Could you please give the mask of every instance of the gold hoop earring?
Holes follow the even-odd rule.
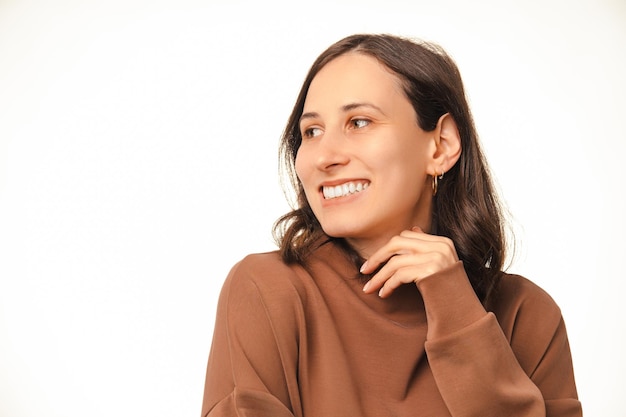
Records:
[[[437,193],[438,189],[438,180],[439,180],[443,179],[445,171],[442,171],[442,172],[439,176],[435,170],[435,174],[433,175],[432,184],[432,189],[433,195],[434,197]]]

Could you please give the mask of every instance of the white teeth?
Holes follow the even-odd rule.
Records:
[[[345,196],[359,192],[364,190],[368,188],[369,184],[368,182],[349,182],[341,185],[333,186],[324,186],[322,191],[325,199],[331,199]]]

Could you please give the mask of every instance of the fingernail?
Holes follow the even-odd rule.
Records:
[[[382,297],[383,296],[384,288],[385,287],[381,288],[378,294],[379,297]]]
[[[369,281],[364,285],[363,290],[364,292],[367,291],[367,290],[370,286],[370,281]]]
[[[366,270],[368,263],[367,261],[361,266],[360,271],[362,274],[364,270]]]

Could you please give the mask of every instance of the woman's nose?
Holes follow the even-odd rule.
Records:
[[[347,147],[346,138],[342,135],[337,133],[331,134],[327,131],[319,142],[316,163],[317,168],[324,171],[332,170],[333,168],[345,165],[350,161],[349,153]]]

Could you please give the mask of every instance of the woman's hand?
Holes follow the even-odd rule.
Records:
[[[403,231],[400,235],[393,237],[389,242],[374,253],[362,266],[360,272],[366,274],[374,272],[381,264],[386,263],[364,286],[363,291],[367,293],[378,291],[380,297],[385,298],[401,285],[409,283],[416,283],[420,280],[452,265],[459,261],[453,242],[448,238],[424,233],[419,227],[415,227],[410,230]]]

